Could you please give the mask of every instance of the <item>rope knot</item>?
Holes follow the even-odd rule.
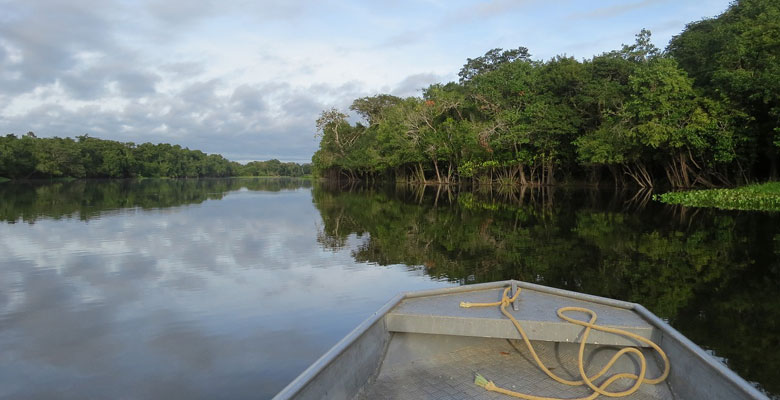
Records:
[[[520,291],[519,287],[518,289],[512,297],[509,297],[508,292],[509,294],[509,288],[506,288],[508,289],[504,290],[500,304],[502,307],[506,307],[513,303],[517,298],[520,292]]]

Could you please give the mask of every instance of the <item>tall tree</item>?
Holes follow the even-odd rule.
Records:
[[[402,100],[401,98],[387,94],[377,94],[379,95],[364,97],[354,100],[349,108],[357,113],[366,120],[370,127],[382,120],[388,109],[399,104]]]
[[[739,125],[744,127],[739,134],[750,139],[739,151],[741,159],[754,166],[754,173],[760,175],[767,173],[776,178],[780,170],[780,48],[780,3],[774,0],[739,0],[732,3],[726,11],[718,17],[688,24],[684,32],[672,38],[667,50],[695,80],[697,86],[711,97],[728,101],[731,106],[739,108],[745,116]]]
[[[476,76],[483,73],[495,70],[503,64],[512,62],[517,60],[524,61],[530,61],[531,56],[526,47],[519,47],[516,49],[504,50],[500,48],[495,48],[488,51],[482,56],[473,59],[469,57],[461,69],[458,74],[461,83],[468,82]]]

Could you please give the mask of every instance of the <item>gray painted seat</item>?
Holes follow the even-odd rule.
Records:
[[[469,292],[451,293],[403,299],[386,317],[387,329],[393,332],[419,333],[516,339],[521,339],[519,332],[507,318],[503,316],[497,307],[463,308],[459,306],[459,302],[483,303],[494,302],[501,299],[502,287]],[[585,301],[530,289],[524,289],[517,301],[517,310],[508,308],[509,312],[520,322],[531,340],[537,340],[559,342],[578,342],[583,329],[560,319],[554,311],[565,305],[589,308],[597,313],[599,325],[619,328],[653,340],[654,327],[630,309]],[[588,336],[588,343],[601,344],[627,345],[634,346],[643,344],[611,334],[595,331]],[[587,316],[583,314],[575,318],[587,321]]]

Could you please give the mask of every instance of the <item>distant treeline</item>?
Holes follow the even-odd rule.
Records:
[[[617,186],[631,183],[644,187],[667,185],[677,187],[730,185],[777,176],[780,144],[780,2],[773,0],[737,0],[719,17],[691,23],[662,52],[650,42],[650,32],[642,29],[634,44],[581,61],[562,55],[547,61],[534,61],[525,47],[509,50],[495,49],[467,62],[459,72],[460,82],[433,85],[423,90],[423,97],[400,98],[383,94],[355,100],[349,108],[365,120],[351,125],[346,114],[336,109],[325,110],[316,123],[322,141],[313,158],[315,173],[325,177],[355,180],[388,179],[411,182],[546,185],[561,181],[613,181]]]
[[[243,176],[290,176],[297,177],[311,174],[311,164],[284,163],[276,160],[250,162],[245,165],[228,160],[217,154],[207,154],[197,150],[191,150],[177,145],[144,143],[139,145],[95,138],[85,135],[75,138],[38,138],[31,132],[22,137],[10,134],[0,138],[0,177],[13,179],[56,178],[62,177],[79,178],[113,178],[158,177],[183,178]]]

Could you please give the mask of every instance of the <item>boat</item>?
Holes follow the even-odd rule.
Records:
[[[630,399],[768,399],[764,394],[641,305],[513,280],[399,294],[358,326],[276,395],[274,400],[301,399],[592,399],[600,396]]]

